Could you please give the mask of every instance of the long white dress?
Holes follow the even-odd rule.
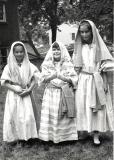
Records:
[[[31,100],[30,95],[26,96],[27,97],[22,98],[18,95],[12,91],[10,90],[8,90],[6,98],[4,114],[3,129],[3,140],[9,142],[11,142],[17,140],[27,140],[31,138],[38,138],[37,130],[36,128],[36,124],[34,116],[32,104]],[[6,65],[2,74],[1,78],[7,80],[7,79],[10,80],[9,71],[8,65]],[[37,73],[37,68],[32,64],[30,62],[30,69],[33,76],[36,71]],[[19,69],[20,74],[21,76],[21,66]],[[4,82],[5,81],[2,81],[2,85]],[[16,88],[16,85],[15,86]]]
[[[77,117],[77,130],[80,131],[86,131],[90,132],[95,131],[99,131],[104,132],[108,130],[112,130],[113,120],[113,110],[114,112],[112,105],[111,98],[109,90],[108,91],[107,96],[106,94],[107,102],[106,107],[105,107],[97,112],[93,112],[93,111],[91,107],[92,102],[94,105],[96,102],[96,93],[95,84],[94,80],[93,75],[84,73],[80,73],[79,77],[77,90],[75,96],[76,101]],[[92,46],[91,47],[87,44],[84,44],[82,48],[82,55],[83,65],[82,70],[92,73],[96,72],[98,69],[98,64],[95,63],[95,55]]]

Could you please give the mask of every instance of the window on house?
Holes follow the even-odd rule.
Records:
[[[72,33],[72,40],[75,40],[75,33]]]
[[[0,3],[0,22],[6,22],[6,13],[5,4],[4,3]]]

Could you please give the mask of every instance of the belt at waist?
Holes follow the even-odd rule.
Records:
[[[95,74],[93,72],[83,71],[82,69],[81,73],[91,75]]]
[[[106,96],[104,90],[103,84],[103,80],[99,72],[93,72],[95,73],[89,72],[82,70],[81,73],[83,74],[92,75],[94,79],[96,91],[96,103],[94,106],[92,103],[91,108],[93,108],[93,111],[96,111],[103,108],[101,107],[104,106],[106,103]]]

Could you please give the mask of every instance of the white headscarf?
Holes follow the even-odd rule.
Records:
[[[69,74],[74,73],[75,75],[74,66],[73,68],[73,63],[71,62],[71,58],[66,48],[61,42],[54,42],[51,46],[41,66],[42,72],[43,70],[43,69],[49,73],[51,71],[55,71],[54,61],[53,56],[52,48],[54,44],[55,43],[57,43],[59,45],[61,53],[61,57],[60,64],[61,72],[67,73]]]
[[[86,21],[91,25],[93,37],[92,43],[91,45],[93,46],[95,55],[95,59],[96,63],[99,62],[101,62],[103,60],[114,60],[105,44],[98,31],[98,30],[93,22],[89,20],[83,20],[79,23],[81,24],[84,21]],[[80,34],[79,32],[79,28],[76,36],[76,38],[74,48],[73,58],[73,62],[76,68],[77,67],[82,67],[82,43]],[[80,25],[79,26],[80,28]]]
[[[31,76],[30,63],[28,56],[27,51],[23,43],[19,41],[14,42],[11,46],[11,47],[8,58],[7,63],[9,68],[11,79],[12,81],[18,83],[19,83],[24,89],[30,80],[32,75]],[[25,53],[24,58],[21,65],[21,70],[22,74],[20,76],[19,67],[19,66],[13,52],[14,46],[17,44],[19,44],[23,46]]]

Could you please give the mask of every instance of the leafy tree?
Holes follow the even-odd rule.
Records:
[[[32,22],[32,18],[34,14],[36,9],[37,9],[37,5],[35,5],[35,0],[32,0],[32,5],[30,0],[20,0],[18,1],[19,3],[18,10],[19,16],[19,20],[21,28],[21,34],[22,32],[24,36],[23,36],[25,39],[26,35],[29,41],[29,43],[35,52],[38,57],[40,57],[40,54],[39,54],[37,49],[35,47],[32,40],[32,32],[34,27],[33,26]]]
[[[19,12],[20,22],[24,27],[26,31],[30,33],[29,35],[33,33],[34,28],[39,25],[40,27],[40,24],[45,24],[41,26],[43,27],[44,29],[46,24],[47,28],[50,26],[52,30],[53,38],[52,36],[52,41],[55,41],[56,39],[56,32],[58,21],[57,12],[58,0],[31,0],[33,1],[27,0],[20,0],[19,8]],[[39,34],[41,33],[39,28]],[[43,36],[45,36],[44,34]]]
[[[45,25],[47,24],[47,29],[50,25],[50,27],[52,31],[52,41],[53,43],[56,39],[56,35],[57,25],[59,25],[62,21],[63,23],[62,18],[63,11],[61,5],[63,2],[64,4],[64,8],[66,4],[67,7],[69,3],[69,0],[66,0],[65,2],[62,0],[29,0],[19,0],[19,8],[18,6],[19,12],[19,17],[21,23],[24,27],[26,31],[32,34],[33,31],[37,24],[38,26],[39,22]],[[42,27],[44,27],[43,25]]]
[[[63,21],[68,21],[72,22],[79,21],[83,19],[89,19],[93,21],[99,29],[101,33],[102,36],[106,35],[108,40],[112,41],[113,37],[113,32],[112,34],[113,28],[113,0],[81,0],[75,1],[77,0],[71,0],[70,3],[72,4],[66,7],[62,7],[63,13],[64,11],[63,18],[62,16]]]
[[[64,0],[31,0],[19,0],[19,15],[21,24],[23,25],[30,38],[36,27],[37,27],[37,32],[39,37],[41,33],[41,29],[43,29],[43,30],[42,34],[45,35],[45,30],[49,28],[50,27],[52,31],[52,42],[56,40],[56,35],[57,25],[67,21],[72,22],[80,21],[82,19],[89,19],[95,22],[100,31],[102,36],[106,35],[108,39],[112,41],[113,36],[112,38],[113,16],[113,7],[112,9],[113,4],[113,0]]]

